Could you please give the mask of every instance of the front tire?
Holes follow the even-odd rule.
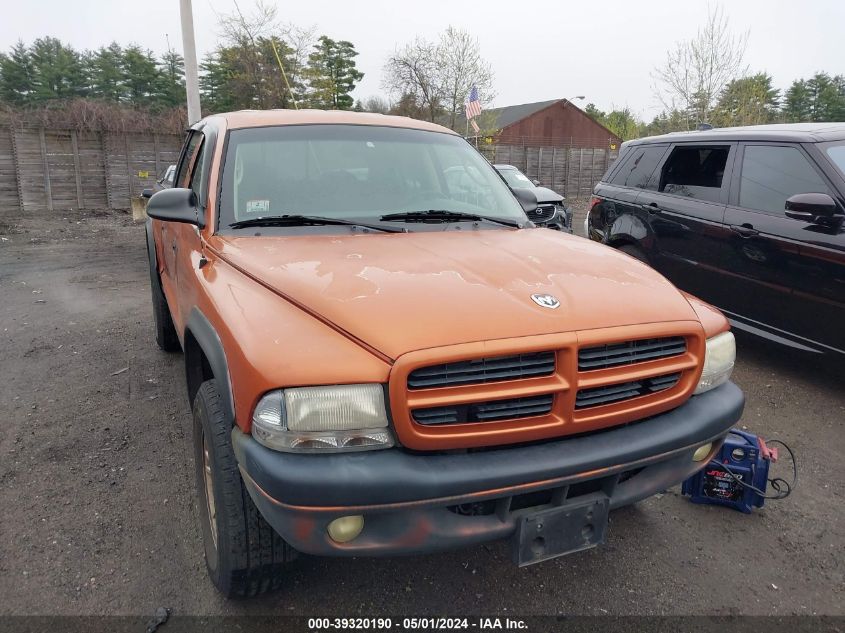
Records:
[[[193,428],[195,467],[200,519],[208,573],[215,587],[227,597],[251,597],[280,588],[284,564],[294,557],[294,551],[261,516],[243,483],[231,443],[231,425],[223,411],[215,380],[208,380],[200,386],[193,404]]]

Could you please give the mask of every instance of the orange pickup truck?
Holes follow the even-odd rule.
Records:
[[[376,114],[312,111],[250,111],[210,116],[189,129],[172,188],[155,193],[148,202],[147,242],[157,342],[164,351],[184,351],[187,393],[193,410],[197,486],[207,566],[215,586],[227,596],[253,595],[283,584],[283,565],[297,552],[340,556],[420,553],[509,538],[515,563],[525,565],[591,547],[605,541],[608,512],[679,483],[705,464],[743,412],[744,395],[729,381],[736,349],[727,321],[715,308],[679,291],[651,268],[614,249],[532,224],[526,215],[537,207],[529,190],[511,190],[487,161],[461,137],[435,124]]]

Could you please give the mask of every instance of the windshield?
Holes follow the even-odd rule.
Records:
[[[843,176],[845,176],[845,144],[829,145],[826,150],[827,154]]]
[[[462,138],[454,135],[403,128],[350,125],[298,125],[232,130],[228,140],[223,175],[219,227],[254,218],[295,214],[345,219],[377,220],[383,215],[402,212],[441,210],[469,213],[524,222],[526,218],[521,207],[487,161]]]
[[[534,188],[534,184],[523,174],[518,170],[514,168],[504,168],[499,170],[499,172],[506,181],[510,187],[515,188],[527,189]]]

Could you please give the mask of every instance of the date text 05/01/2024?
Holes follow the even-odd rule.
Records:
[[[406,617],[399,620],[377,617],[371,618],[360,617],[356,618],[309,618],[308,623],[308,629],[313,631],[328,630],[470,630],[524,630],[528,628],[525,620],[510,618],[488,617],[482,617],[474,619],[464,618],[429,617]]]

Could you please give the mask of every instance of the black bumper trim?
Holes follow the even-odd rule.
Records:
[[[459,454],[411,454],[398,449],[330,455],[301,455],[277,452],[266,448],[235,427],[232,434],[234,448],[240,467],[267,495],[284,504],[317,508],[331,506],[380,505],[456,496],[574,475],[594,470],[636,462],[678,451],[722,436],[740,419],[744,405],[744,395],[732,382],[706,393],[692,397],[683,405],[669,412],[638,423],[597,433],[538,444]]]

